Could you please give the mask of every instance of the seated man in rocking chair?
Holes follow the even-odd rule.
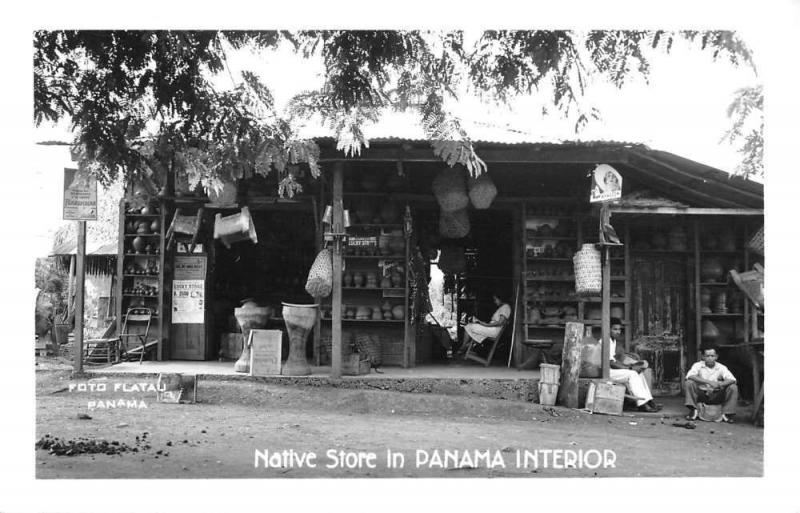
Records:
[[[709,420],[733,423],[738,399],[738,390],[735,378],[726,366],[717,362],[718,355],[714,348],[703,349],[702,361],[694,363],[686,375],[685,388],[685,405],[691,410],[686,420]],[[721,412],[706,412],[706,405],[721,405]]]

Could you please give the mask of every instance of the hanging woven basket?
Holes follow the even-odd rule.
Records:
[[[485,172],[478,177],[470,180],[469,197],[472,204],[476,209],[488,209],[491,205],[497,195],[497,189],[489,175]]]
[[[469,205],[469,198],[466,187],[466,173],[464,169],[459,167],[443,169],[434,179],[432,185],[433,192],[442,211],[445,212],[451,212],[464,209]]]
[[[750,240],[748,243],[748,248],[757,253],[763,256],[764,254],[764,226],[762,226]]]
[[[333,273],[332,266],[332,255],[330,249],[327,248],[320,251],[310,269],[305,287],[305,289],[312,297],[327,297],[332,291],[332,277]]]
[[[600,251],[595,248],[594,244],[591,243],[587,244],[583,244],[581,250],[577,252],[573,257],[576,293],[579,295],[597,295],[601,293],[602,285],[602,275]]]
[[[442,237],[456,239],[466,237],[469,233],[471,228],[468,213],[466,209],[462,209],[454,212],[441,212],[439,222],[439,231]]]

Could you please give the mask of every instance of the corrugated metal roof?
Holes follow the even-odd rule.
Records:
[[[116,256],[118,251],[118,244],[115,242],[87,242],[86,249],[86,256]],[[55,247],[50,256],[77,255],[77,242],[74,240],[69,240]]]

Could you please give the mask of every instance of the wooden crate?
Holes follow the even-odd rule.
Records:
[[[625,393],[625,386],[610,382],[594,381],[589,384],[586,399],[586,409],[596,413],[600,413],[614,415],[621,415],[623,410],[623,405]]]

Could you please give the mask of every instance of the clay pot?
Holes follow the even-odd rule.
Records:
[[[392,307],[391,303],[387,300],[381,305],[381,310],[385,312],[391,312],[392,308]]]
[[[721,282],[724,275],[724,269],[718,258],[708,258],[702,262],[700,270],[701,281],[708,282]]]
[[[352,287],[354,282],[354,278],[352,273],[346,271],[343,275],[342,285],[346,287]]]
[[[298,304],[282,303],[283,307],[282,312],[290,342],[289,355],[286,362],[282,366],[281,375],[299,376],[311,374],[311,368],[306,359],[306,341],[317,319],[318,304]]]
[[[132,244],[133,249],[137,253],[141,253],[144,249],[146,245],[144,238],[138,236],[133,239]]]
[[[391,280],[388,276],[386,276],[381,279],[380,284],[380,288],[384,289],[389,288],[391,288],[392,285]]]
[[[391,276],[392,287],[398,288],[403,286],[403,276],[398,273],[393,273]]]
[[[391,311],[392,313],[392,317],[396,320],[402,320],[404,319],[405,311],[404,307],[402,305],[398,305],[393,307]]]
[[[235,372],[249,372],[250,348],[247,343],[251,329],[259,329],[265,327],[268,316],[268,312],[267,308],[258,306],[250,297],[242,301],[242,306],[234,309],[234,315],[241,328],[243,340],[243,348],[241,356],[234,365]]]
[[[715,341],[719,337],[720,333],[718,329],[715,324],[711,321],[706,319],[702,321],[701,332],[701,336],[702,340],[707,341]]]
[[[380,308],[379,307],[375,307],[372,311],[372,320],[383,320],[383,314]]]
[[[365,277],[363,273],[357,272],[353,274],[353,285],[356,287],[363,287],[365,283]]]
[[[528,311],[528,322],[531,323],[538,324],[541,320],[541,315],[540,310],[536,308],[533,308]]]
[[[399,255],[403,253],[405,249],[405,240],[401,237],[396,236],[390,238],[389,247],[391,254]]]
[[[139,223],[138,224],[136,231],[137,234],[149,234],[150,232],[150,225],[147,221],[143,221]]]
[[[151,232],[154,233],[158,233],[160,230],[160,220],[156,219],[151,223],[150,228]]]
[[[709,289],[705,288],[701,288],[700,301],[701,299],[701,313],[706,314],[711,313],[710,302],[711,304],[711,293]]]
[[[387,255],[391,254],[391,249],[390,245],[391,241],[391,237],[383,235],[378,237],[378,248],[380,255]]]

